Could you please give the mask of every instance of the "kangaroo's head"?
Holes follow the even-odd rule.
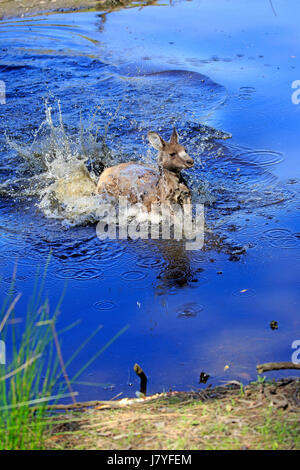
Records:
[[[157,133],[152,131],[148,133],[148,139],[150,143],[155,149],[159,151],[158,158],[158,162],[159,166],[170,171],[177,172],[187,168],[191,168],[194,164],[194,160],[189,156],[186,150],[183,146],[179,144],[178,133],[174,127],[172,135],[169,142],[164,141],[164,139]]]

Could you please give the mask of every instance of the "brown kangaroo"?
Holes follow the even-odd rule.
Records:
[[[148,139],[150,143],[158,152],[158,168],[144,165],[131,161],[108,168],[104,170],[99,179],[96,192],[100,194],[107,194],[116,198],[125,196],[130,204],[142,203],[149,212],[152,204],[159,204],[163,203],[171,206],[174,204],[191,204],[191,193],[189,189],[186,185],[181,175],[181,170],[193,167],[194,161],[187,153],[185,148],[179,144],[178,133],[174,127],[170,142],[166,142],[158,133],[152,131],[148,133]]]

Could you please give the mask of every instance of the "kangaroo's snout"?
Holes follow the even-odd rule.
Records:
[[[194,159],[188,156],[188,158],[186,158],[186,162],[184,163],[186,163],[186,167],[189,168],[193,167],[194,163]]]

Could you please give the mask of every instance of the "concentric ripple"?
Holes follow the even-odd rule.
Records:
[[[269,244],[271,246],[275,248],[281,248],[285,249],[300,248],[300,241],[299,234],[283,228],[276,228],[267,230],[262,233],[262,238],[266,240]]]
[[[296,248],[300,248],[300,242],[294,237],[289,237],[291,238],[281,239],[275,239],[270,241],[270,245],[275,248],[291,249]]]
[[[69,279],[82,281],[86,280],[90,280],[102,278],[104,277],[104,274],[102,270],[91,267],[90,267],[83,269],[69,267],[67,268],[62,268],[57,270],[55,274],[55,276],[59,279],[65,280]]]
[[[283,154],[275,151],[267,150],[257,150],[249,151],[238,154],[238,157],[242,159],[246,164],[247,162],[252,165],[256,165],[260,167],[275,165],[281,163],[283,160]]]
[[[250,86],[242,86],[244,87],[240,87],[239,92],[238,98],[242,100],[250,100],[255,92],[256,92],[255,88]]]
[[[163,277],[165,281],[177,281],[183,279],[187,277],[187,273],[185,270],[178,267],[179,268],[175,267],[177,268],[172,268],[167,270]]]
[[[203,310],[203,306],[195,302],[189,302],[191,303],[186,303],[184,304],[176,310],[177,316],[179,318],[191,318],[195,317]]]
[[[91,259],[93,263],[102,264],[108,265],[116,263],[123,254],[125,249],[122,245],[111,242],[109,243],[101,244],[97,249],[93,255]]]
[[[208,278],[201,276],[202,277],[196,278],[196,277],[189,280],[188,281],[188,285],[193,288],[196,288],[203,285],[207,284],[209,282]]]
[[[137,262],[137,266],[147,268],[161,267],[162,266],[166,263],[165,262],[162,258],[158,257],[148,256],[143,256],[145,257],[140,257]]]
[[[139,281],[145,279],[147,276],[147,274],[140,271],[129,271],[122,273],[121,276],[122,279],[128,281]]]
[[[94,303],[94,307],[98,310],[111,310],[115,308],[116,308],[116,304],[114,302],[107,300],[103,300],[105,301],[98,301]]]
[[[263,236],[270,239],[284,239],[291,236],[292,234],[292,232],[290,230],[282,228],[276,228],[274,229],[269,229],[263,232]]]

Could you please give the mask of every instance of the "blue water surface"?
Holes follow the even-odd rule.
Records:
[[[68,372],[71,377],[127,324],[128,329],[88,367],[74,385],[80,400],[109,399],[119,394],[134,396],[140,385],[132,367],[137,361],[149,377],[149,393],[172,389],[183,390],[198,389],[200,372],[209,373],[209,383],[216,385],[235,379],[245,383],[257,377],[256,365],[263,362],[291,360],[293,340],[300,339],[300,206],[299,121],[300,105],[292,103],[292,82],[300,80],[299,1],[276,0],[273,9],[268,1],[193,0],[110,12],[57,13],[1,22],[0,78],[6,84],[6,104],[0,105],[1,126],[0,199],[0,248],[1,298],[7,294],[14,266],[18,260],[15,292],[23,292],[16,310],[20,332],[25,320],[25,307],[32,292],[37,268],[43,269],[48,255],[52,252],[45,287],[53,311],[66,285],[58,322],[60,330],[78,319],[81,323],[62,336],[62,352],[66,360],[98,326],[103,326],[70,366]],[[155,129],[168,139],[174,124],[196,165],[184,175],[192,188],[194,202],[205,202],[207,232],[203,250],[187,252],[183,243],[174,241],[97,240],[95,224],[88,220],[71,224],[55,209],[51,218],[39,205],[45,186],[44,169],[32,158],[42,159],[49,149],[49,125],[38,130],[45,119],[45,109],[52,107],[53,125],[59,128],[59,105],[63,116],[66,141],[72,143],[72,152],[79,155],[85,149],[93,164],[108,165],[131,159],[144,159],[148,149],[146,133]],[[90,125],[94,138],[80,143],[80,128],[86,133]],[[269,373],[268,377],[291,375],[289,371]],[[271,320],[278,321],[278,331],[270,328]],[[105,150],[101,140],[108,124]]]

